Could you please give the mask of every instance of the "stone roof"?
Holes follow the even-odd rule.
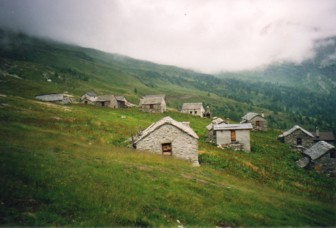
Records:
[[[254,117],[258,116],[263,117],[259,114],[254,112],[249,112],[244,116],[242,117],[242,121],[239,123],[246,123],[244,122],[249,121],[253,119]]]
[[[308,149],[302,153],[308,156],[313,160],[315,160],[319,158],[331,150],[336,148],[334,146],[324,141],[320,141],[316,143]]]
[[[100,95],[102,96],[98,96],[95,101],[98,102],[111,101],[114,97],[114,95]]]
[[[45,94],[41,95],[37,95],[35,98],[42,101],[62,101],[64,97],[64,95],[62,94]]]
[[[225,123],[226,125],[226,122],[221,118],[214,118],[210,124],[206,126],[207,130],[211,130],[212,129],[214,125],[219,125],[217,124]]]
[[[201,103],[184,103],[182,106],[182,110],[195,110],[204,109],[203,104]]]
[[[188,124],[183,123],[175,121],[175,120],[168,116],[160,120],[155,123],[152,124],[140,134],[138,139],[134,142],[136,143],[138,142],[153,132],[157,129],[164,125],[168,124],[174,126],[192,137],[196,138],[197,139],[199,138],[197,134],[193,131],[193,129],[188,126]]]
[[[214,126],[214,130],[250,130],[252,129],[252,125],[251,123],[239,124],[228,124],[222,123]]]
[[[319,137],[316,137],[316,132],[314,131],[315,132],[310,132],[313,136],[314,134],[314,136],[316,140],[327,141],[335,141],[335,137],[333,133],[334,132],[319,132]]]
[[[123,96],[115,96],[116,100],[119,101],[125,101],[126,103],[126,98]]]
[[[97,97],[97,94],[95,92],[91,91],[87,92],[84,94],[91,97]]]
[[[140,105],[147,104],[161,104],[165,97],[165,95],[145,95],[147,96],[143,96],[140,100]]]
[[[311,137],[314,137],[311,133],[297,125],[295,125],[295,126],[287,131],[286,131],[282,134],[277,137],[281,138],[287,136],[291,134],[295,131],[299,129],[300,130],[304,132],[306,134]]]

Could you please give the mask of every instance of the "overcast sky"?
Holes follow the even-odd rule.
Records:
[[[0,0],[0,26],[22,31],[32,35],[47,37],[57,40],[130,56],[136,58],[198,70],[203,72],[212,73],[220,71],[229,71],[246,70],[264,66],[273,62],[290,61],[298,63],[313,56],[313,46],[314,40],[336,35],[336,0],[183,0]]]

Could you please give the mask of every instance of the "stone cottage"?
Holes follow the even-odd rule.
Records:
[[[295,125],[295,126],[282,134],[278,136],[278,140],[281,142],[288,144],[295,147],[301,147],[308,148],[314,144],[314,135],[312,134],[308,131],[297,125]]]
[[[252,126],[250,123],[240,124],[230,124],[220,123],[222,124],[214,125],[214,129],[216,136],[216,144],[221,147],[225,147],[230,148],[237,150],[242,150],[248,152],[252,151],[251,150],[250,139],[250,131],[252,130]]]
[[[227,124],[227,122],[221,118],[216,117],[215,116],[210,124],[206,126],[207,132],[207,141],[211,143],[216,143],[216,132],[214,130],[214,126],[220,124]]]
[[[101,95],[103,96],[99,96],[95,99],[94,104],[97,106],[101,107],[118,108],[118,104],[115,96],[113,95]]]
[[[128,102],[124,96],[115,96],[115,97],[117,101],[117,108],[127,108],[128,106],[128,104],[127,106]]]
[[[81,96],[80,101],[81,103],[86,104],[94,104],[94,103],[98,96],[97,95],[95,92],[86,92],[85,94]]]
[[[251,123],[253,128],[253,130],[264,131],[268,130],[267,129],[267,121],[265,118],[263,113],[260,114],[252,112],[248,112],[245,116],[242,117],[242,121],[240,122],[241,124],[246,123]]]
[[[317,129],[314,131],[309,132],[314,135],[315,139],[314,137],[314,142],[323,141],[324,141],[330,144],[335,145],[335,137],[333,132],[331,131],[320,131],[319,128],[315,128]]]
[[[145,112],[151,112],[162,113],[166,111],[166,108],[165,95],[145,95],[147,96],[143,96],[140,100],[140,104],[139,105],[141,110]]]
[[[72,98],[68,96],[63,95],[65,94],[60,94],[52,93],[50,94],[44,94],[35,96],[35,99],[42,101],[48,102],[52,102],[56,103],[65,104],[70,103],[74,101],[73,98]]]
[[[161,154],[167,156],[172,156],[177,158],[191,161],[195,166],[199,166],[198,159],[198,137],[197,135],[190,126],[188,122],[178,122],[170,117],[164,117],[164,118],[153,124],[143,131],[134,139],[133,146],[136,149],[145,151],[149,151],[157,154]]]
[[[184,113],[196,116],[205,117],[205,110],[202,103],[184,103],[182,106],[181,112]]]
[[[304,151],[303,151],[301,159],[296,162],[299,167],[303,168],[307,167],[315,169],[317,171],[332,174],[334,177],[336,173],[336,154],[335,147],[332,145],[324,141],[319,141],[312,146],[308,149]]]

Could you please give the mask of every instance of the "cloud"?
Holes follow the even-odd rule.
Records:
[[[336,35],[336,2],[332,0],[285,0],[279,1],[257,0],[169,0],[74,0],[0,0],[0,26],[24,31],[33,35],[48,37],[58,40],[95,48],[109,52],[118,53],[165,64],[169,64],[211,73],[221,71],[230,71],[245,70],[263,66],[275,62],[290,61],[298,63],[314,55],[314,40]]]

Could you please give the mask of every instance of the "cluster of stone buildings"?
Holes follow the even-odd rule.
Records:
[[[333,132],[320,132],[318,128],[313,132],[308,131],[297,125],[279,135],[278,140],[291,146],[301,152],[301,158],[297,161],[297,165],[302,168],[311,168],[317,171],[327,173],[336,176],[336,151],[334,146],[335,142],[335,138]]]
[[[165,117],[152,125],[133,138],[132,143],[133,147],[137,149],[149,151],[182,159],[190,160],[195,166],[199,165],[198,160],[198,136],[189,125],[189,122],[178,122],[169,117]],[[319,171],[335,174],[336,167],[335,148],[332,144],[336,141],[332,132],[321,132],[317,129],[315,132],[310,132],[295,124],[295,126],[279,135],[278,140],[294,147],[300,151],[302,155],[301,159],[296,162],[298,166],[304,168],[308,167],[313,168]],[[220,118],[213,118],[210,124],[206,126],[207,132],[207,141],[216,145],[220,148],[229,148],[242,151],[251,152],[250,131],[267,131],[267,121],[263,113],[248,112],[242,119],[239,124],[231,124],[227,121]],[[124,96],[106,95],[98,95],[93,92],[88,92],[80,97],[80,103],[95,105],[100,107],[119,108],[135,107],[136,105],[130,103]],[[156,113],[164,113],[167,109],[165,95],[147,95],[140,98],[139,109],[145,112]],[[180,112],[191,115],[211,118],[211,113],[208,106],[206,110],[201,102],[197,103],[184,103],[181,108]],[[61,94],[45,94],[36,96],[36,99],[44,101],[55,102],[63,104],[69,103],[75,101],[72,97]]]

